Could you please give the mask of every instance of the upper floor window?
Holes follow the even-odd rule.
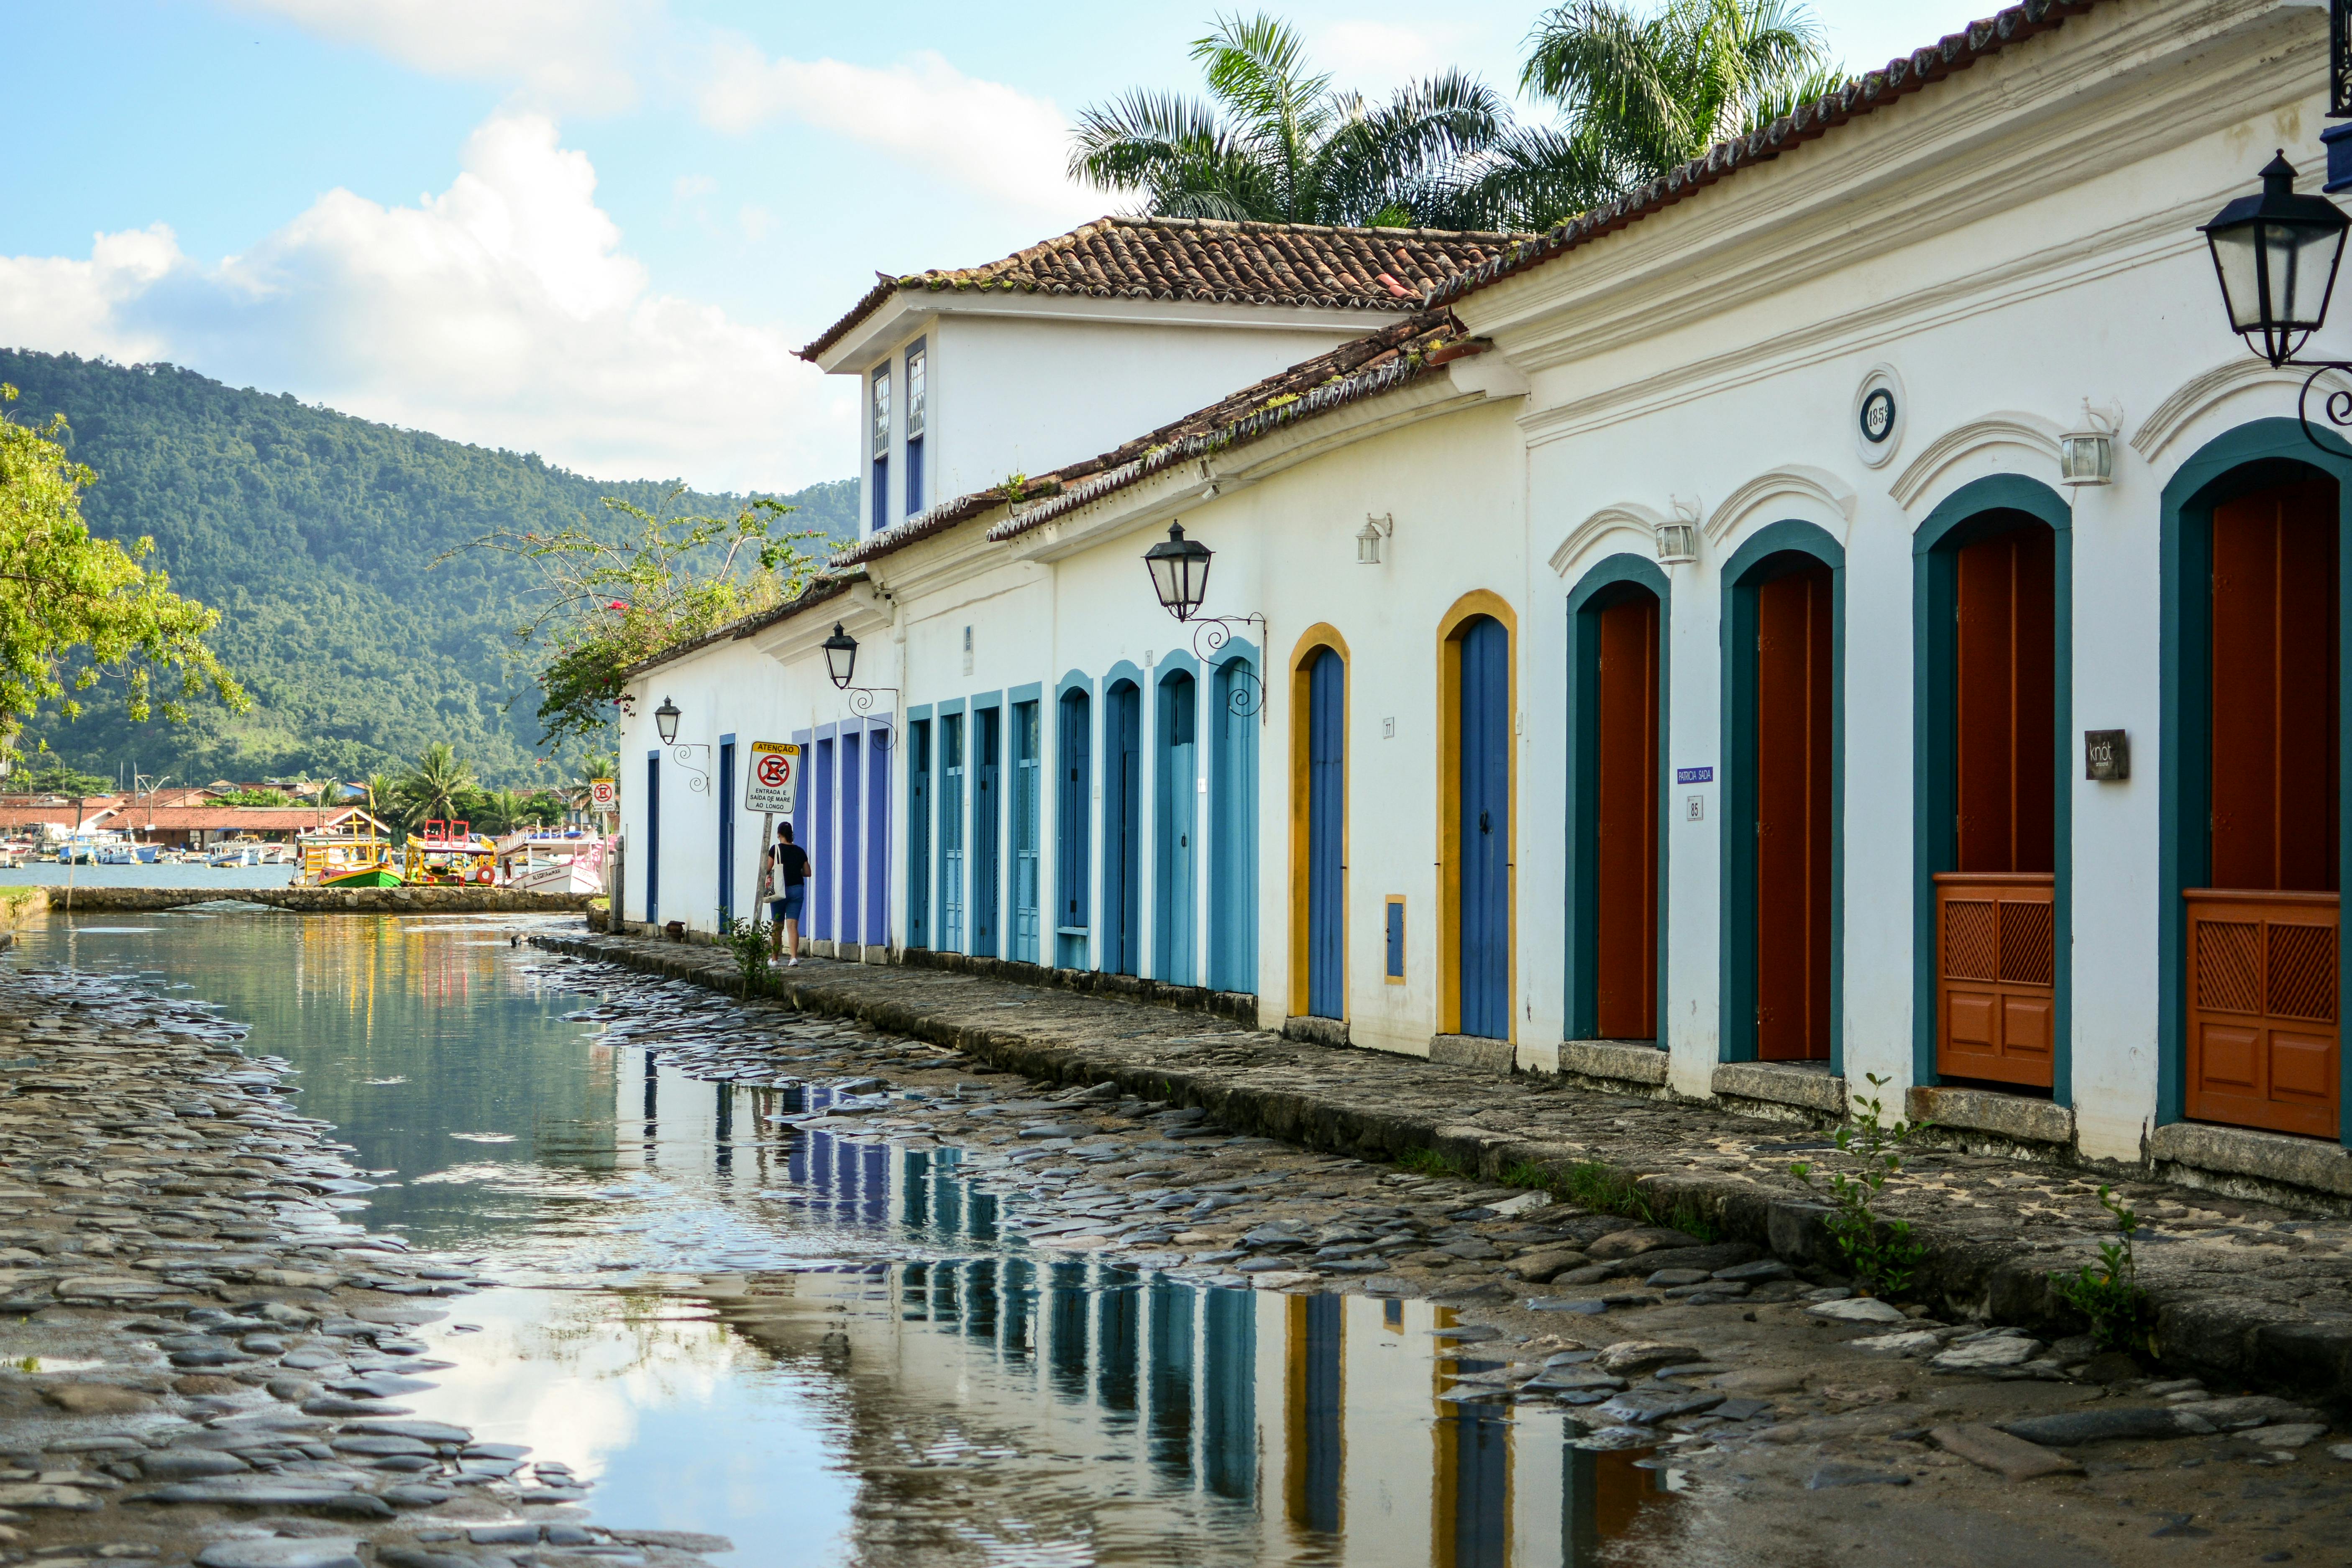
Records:
[[[924,506],[924,440],[926,426],[927,346],[920,339],[906,353],[905,370],[906,399],[905,429],[906,467],[904,512],[911,517]]]
[[[888,461],[891,427],[891,372],[887,363],[873,373],[871,384],[871,494],[870,511],[872,530],[878,531],[888,525]]]

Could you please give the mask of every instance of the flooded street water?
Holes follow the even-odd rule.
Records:
[[[51,923],[26,934],[17,962],[127,974],[251,1025],[247,1050],[298,1068],[301,1112],[331,1121],[381,1186],[340,1200],[349,1217],[459,1259],[499,1285],[458,1299],[419,1335],[448,1366],[404,1405],[572,1468],[599,1519],[730,1536],[740,1563],[1567,1564],[1598,1562],[1604,1541],[1634,1545],[1675,1510],[1666,1473],[1639,1452],[1579,1449],[1558,1407],[1460,1397],[1453,1378],[1494,1364],[1452,1355],[1454,1310],[1427,1301],[1231,1289],[1131,1270],[1023,1238],[1024,1204],[1002,1153],[980,1156],[929,1135],[852,1140],[782,1120],[819,1109],[834,1091],[789,1083],[789,1058],[730,1082],[703,1081],[653,1059],[678,1031],[639,994],[617,1019],[580,1019],[603,998],[563,985],[582,972],[512,944],[507,923],[212,911]],[[1071,1166],[1059,1198],[1083,1201],[1087,1172]]]

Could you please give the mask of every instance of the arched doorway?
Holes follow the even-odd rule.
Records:
[[[1103,903],[1105,927],[1100,964],[1111,973],[1139,973],[1141,733],[1141,692],[1134,680],[1118,680],[1106,693],[1103,830],[1105,858]]]
[[[1061,967],[1084,968],[1088,964],[1090,872],[1091,717],[1088,693],[1083,686],[1066,687],[1059,700],[1056,754],[1055,850],[1056,900],[1055,961]]]
[[[1291,1015],[1339,1019],[1347,1016],[1345,968],[1348,731],[1347,647],[1335,629],[1319,625],[1304,635],[1293,656],[1291,804]]]
[[[1758,531],[1727,564],[1724,825],[1727,879],[1723,1037],[1728,1059],[1836,1062],[1839,1040],[1839,805],[1843,551],[1825,532],[1809,524],[1784,521]]]
[[[1591,569],[1570,595],[1568,843],[1569,948],[1566,1022],[1569,1037],[1653,1041],[1660,1035],[1664,867],[1661,808],[1664,776],[1664,575],[1652,561],[1618,555]]]
[[[1932,513],[1915,537],[1917,625],[1917,839],[1920,870],[1920,1081],[1972,1082],[2063,1097],[2065,891],[2061,865],[2068,839],[2065,754],[2070,660],[2066,609],[2068,509],[2052,490],[2032,481],[2002,475],[1967,485]]]
[[[1440,1032],[1508,1041],[1512,1032],[1512,958],[1513,783],[1515,689],[1508,608],[1496,596],[1480,592],[1460,602],[1443,625],[1441,646],[1440,818],[1442,980]]]
[[[1195,936],[1197,844],[1198,752],[1197,682],[1191,672],[1179,668],[1162,676],[1158,688],[1155,823],[1154,931],[1153,977],[1165,983],[1188,986],[1199,984]]]
[[[2344,856],[2339,743],[2343,630],[2338,611],[2342,503],[2337,477],[2310,463],[2274,458],[2243,463],[2210,482],[2181,512],[2176,531],[2179,649],[2174,675],[2184,743],[2172,793],[2183,927],[2179,946],[2183,1018],[2179,1111],[2188,1118],[2290,1133],[2341,1136],[2339,907]]]

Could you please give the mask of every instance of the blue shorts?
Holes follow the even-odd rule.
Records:
[[[805,898],[805,883],[791,885],[783,898],[769,901],[772,921],[797,921],[801,918]]]

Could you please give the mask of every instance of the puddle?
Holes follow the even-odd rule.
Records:
[[[547,984],[530,950],[466,939],[479,924],[317,916],[230,924],[176,920],[89,952],[61,921],[27,935],[23,962],[68,962],[193,989],[253,1028],[246,1048],[301,1068],[301,1111],[331,1120],[384,1184],[336,1198],[347,1216],[463,1260],[500,1285],[455,1300],[418,1335],[451,1367],[404,1405],[572,1468],[602,1523],[730,1535],[737,1562],[764,1564],[1169,1563],[1580,1565],[1660,1531],[1676,1480],[1647,1450],[1580,1449],[1559,1407],[1457,1388],[1454,1378],[1501,1368],[1505,1347],[1455,1341],[1454,1313],[1425,1301],[1234,1289],[1125,1270],[1070,1247],[1086,1237],[1021,1234],[1042,1216],[1002,1184],[1022,1165],[915,1138],[885,1144],[798,1123],[905,1101],[764,1080],[792,1070],[784,1058],[722,1084],[691,1079],[577,1014],[596,1000]],[[1059,1149],[1037,1156],[1083,1182],[1083,1159]]]

